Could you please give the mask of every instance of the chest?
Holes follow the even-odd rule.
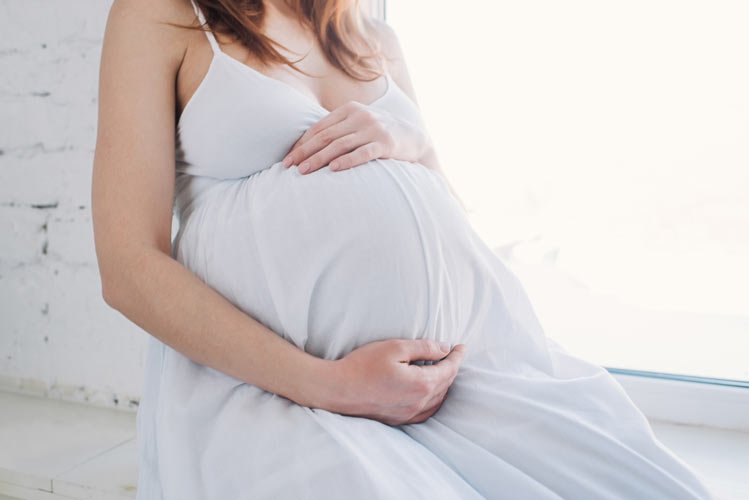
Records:
[[[224,179],[245,177],[280,162],[299,137],[311,126],[328,114],[328,110],[312,98],[285,83],[262,74],[219,51],[214,56],[204,77],[192,96],[186,103],[177,123],[175,143],[176,168],[178,172]],[[422,123],[417,105],[387,76],[387,91],[370,104],[414,123]]]
[[[367,81],[356,80],[331,64],[326,58],[318,43],[302,39],[303,35],[290,29],[289,32],[277,35],[281,44],[292,49],[278,51],[295,62],[295,66],[306,74],[299,72],[284,64],[275,64],[266,67],[250,54],[247,48],[235,41],[223,40],[221,35],[212,35],[220,44],[220,56],[230,59],[232,63],[246,66],[248,70],[282,83],[319,104],[325,109],[330,111],[352,100],[364,103],[372,102],[386,92],[388,84],[384,76]],[[176,87],[178,116],[196,91],[207,72],[214,54],[202,33],[196,32],[191,40],[177,76]]]

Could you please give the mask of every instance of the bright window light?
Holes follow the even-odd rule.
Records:
[[[386,19],[399,36],[421,108],[445,172],[468,207],[473,226],[524,283],[547,334],[574,353],[604,366],[749,381],[749,28],[749,4],[743,0],[717,1],[638,0],[625,2],[551,1],[516,2],[387,0]]]

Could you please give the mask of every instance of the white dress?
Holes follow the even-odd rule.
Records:
[[[305,407],[193,361],[150,336],[143,395],[138,412],[139,500],[338,499],[663,499],[682,500],[715,498],[692,470],[654,437],[647,420],[604,368],[573,356],[546,336],[518,279],[477,235],[441,175],[417,163],[383,158],[337,173],[325,167],[306,176],[280,162],[300,135],[329,112],[296,88],[262,74],[223,53],[210,32],[206,33],[214,53],[209,71],[180,117],[177,132],[176,208],[181,225],[173,243],[173,257],[241,309],[298,347],[321,358],[337,359],[361,345],[386,338],[426,338],[468,344],[467,355],[440,411],[423,423],[393,427],[374,420]],[[371,105],[423,125],[417,107],[387,74],[387,91]]]

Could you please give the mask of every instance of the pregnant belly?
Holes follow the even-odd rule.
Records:
[[[430,338],[455,342],[463,342],[486,277],[479,254],[475,254],[476,236],[441,176],[419,164],[380,158],[346,171],[332,172],[327,167],[303,176],[295,167],[286,170],[280,163],[247,178],[222,181],[208,190],[183,224],[176,242],[176,258],[242,310],[298,346],[319,357],[335,359],[368,342],[389,338]]]

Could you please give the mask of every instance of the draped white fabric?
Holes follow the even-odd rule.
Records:
[[[700,499],[713,498],[696,473],[656,440],[646,419],[607,370],[570,354],[547,337],[519,280],[477,235],[442,177],[421,164],[382,158],[336,173],[325,167],[306,176],[279,163],[282,155],[304,129],[326,114],[324,108],[282,83],[240,68],[217,52],[212,67],[180,122],[176,202],[181,221],[172,256],[233,303],[294,345],[322,358],[335,359],[368,342],[389,338],[427,338],[468,344],[468,353],[441,409],[424,423],[394,427],[372,420],[305,407],[195,362],[154,338],[150,339],[143,398],[138,412],[139,500],[346,499]],[[417,121],[417,108],[388,76],[388,91],[372,105]],[[242,138],[229,136],[229,130],[241,130]]]

